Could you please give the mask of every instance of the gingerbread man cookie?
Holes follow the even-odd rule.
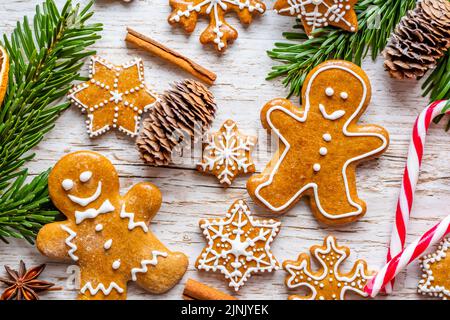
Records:
[[[256,143],[257,138],[253,136],[248,136],[241,133],[233,120],[227,120],[217,133],[207,135],[203,153],[202,161],[197,166],[198,171],[207,172],[215,175],[223,185],[229,186],[238,174],[255,172],[255,166],[251,157],[252,150]]]
[[[440,298],[444,300],[450,299],[450,279],[449,275],[450,269],[450,254],[447,252],[450,247],[450,238],[445,238],[440,244],[437,251],[435,253],[424,256],[421,260],[421,265],[423,273],[418,285],[418,292],[422,294]]]
[[[370,83],[365,73],[357,66],[347,61],[329,61],[321,64],[310,72],[305,81],[302,95],[305,104],[301,110],[285,99],[275,99],[266,104],[261,113],[263,127],[278,136],[280,140],[279,151],[261,174],[251,177],[247,184],[247,189],[255,202],[267,208],[277,215],[290,210],[303,195],[309,197],[313,214],[322,222],[330,224],[339,224],[352,222],[366,213],[366,203],[358,197],[356,183],[356,167],[361,161],[378,156],[388,148],[389,136],[386,130],[376,125],[361,125],[357,123],[367,107],[371,97]]]
[[[141,115],[151,107],[157,99],[157,95],[146,86],[144,76],[144,67],[141,59],[135,59],[118,67],[97,56],[93,56],[91,60],[89,75],[90,80],[74,87],[70,92],[68,97],[74,105],[80,108],[82,112],[87,114],[86,127],[91,138],[102,134],[114,128],[132,137],[136,136],[139,130]]]
[[[253,218],[247,204],[242,200],[238,200],[231,207],[226,215],[223,219],[202,219],[199,224],[208,243],[198,258],[195,266],[200,270],[211,271],[215,272],[220,271],[229,281],[229,286],[238,291],[253,273],[262,272],[271,272],[279,269],[279,263],[271,252],[270,245],[278,233],[281,223],[275,220],[262,220]]]
[[[305,296],[293,295],[288,298],[291,300],[345,300],[345,296],[347,292],[352,292],[360,296],[365,297],[369,296],[364,291],[364,287],[369,279],[372,277],[372,272],[369,272],[365,261],[361,260],[356,261],[351,271],[343,274],[340,270],[341,264],[350,256],[350,249],[347,247],[342,247],[338,246],[335,237],[329,236],[325,238],[323,246],[314,246],[310,248],[311,256],[315,258],[321,267],[316,271],[312,271],[310,256],[305,253],[300,254],[296,261],[292,261],[288,260],[283,263],[283,267],[289,274],[286,278],[286,286],[290,289],[305,287],[311,292]]]
[[[228,24],[225,19],[225,14],[232,11],[236,12],[241,22],[245,24],[251,24],[253,15],[258,14],[263,14],[265,11],[265,4],[260,0],[169,0],[173,11],[168,20],[171,25],[179,23],[182,25],[186,32],[192,33],[196,26],[199,15],[209,16],[209,27],[201,34],[200,41],[203,44],[213,43],[217,51],[223,51],[227,48],[228,42],[237,39],[238,35],[237,31]]]
[[[41,253],[50,258],[75,262],[80,266],[81,282],[80,299],[126,299],[127,281],[133,281],[146,290],[153,293],[162,293],[170,289],[183,277],[188,265],[188,259],[184,254],[170,251],[150,232],[148,225],[161,206],[161,193],[157,187],[149,183],[140,183],[132,187],[124,197],[119,194],[119,181],[117,173],[110,161],[99,154],[87,150],[69,154],[60,159],[49,175],[49,194],[56,207],[66,216],[67,220],[46,225],[38,233],[37,246]]]
[[[307,35],[311,37],[316,29],[329,26],[334,26],[350,32],[356,32],[358,29],[358,23],[357,16],[353,8],[358,1],[359,0],[277,0],[274,6],[274,10],[281,15],[295,16],[301,20],[304,28]]]

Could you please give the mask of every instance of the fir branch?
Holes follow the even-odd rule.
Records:
[[[372,57],[374,60],[385,47],[392,31],[407,11],[414,8],[417,0],[361,0],[354,7],[358,15],[359,31],[353,34],[343,30],[330,27],[319,29],[315,32],[315,38],[309,39],[304,32],[298,19],[295,29],[300,29],[299,32],[287,32],[282,35],[288,40],[302,40],[302,43],[275,43],[275,48],[267,53],[271,58],[283,61],[284,65],[274,66],[266,79],[271,79],[282,76],[286,78],[282,82],[290,88],[289,96],[294,95],[300,95],[303,83],[307,75],[315,66],[329,59],[342,59],[354,62],[359,65],[368,54],[370,48]]]
[[[3,240],[8,237],[24,238],[31,241],[39,227],[53,219],[58,212],[48,210],[48,195],[46,189],[47,174],[44,173],[34,178],[30,184],[23,185],[28,172],[20,169],[25,163],[33,158],[34,154],[27,153],[41,141],[45,133],[52,129],[60,113],[68,107],[69,103],[53,104],[67,94],[73,80],[83,80],[78,73],[83,64],[82,59],[95,53],[86,49],[101,37],[96,33],[102,30],[102,24],[85,24],[93,14],[91,8],[93,1],[89,2],[82,10],[79,4],[75,5],[69,0],[60,11],[52,0],[47,0],[40,6],[36,6],[36,12],[31,26],[27,16],[18,24],[10,37],[3,36],[3,44],[10,57],[9,83],[6,95],[0,110],[0,236]]]

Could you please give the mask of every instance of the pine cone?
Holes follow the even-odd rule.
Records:
[[[141,158],[150,165],[157,166],[167,165],[171,163],[172,155],[172,151],[176,148],[181,148],[193,141],[194,143],[201,139],[202,135],[210,126],[215,117],[216,109],[217,109],[213,94],[201,83],[193,80],[185,80],[185,81],[173,84],[171,89],[167,91],[159,98],[154,107],[149,111],[148,116],[143,122],[143,128],[139,136],[136,141],[137,146],[141,154]]]
[[[408,12],[406,16],[402,18],[383,53],[386,59],[384,63],[386,69],[393,78],[400,79],[410,78],[411,79],[420,79],[427,71],[435,66],[437,62],[445,53],[450,46],[450,2],[447,0],[423,0],[419,1],[415,9]]]

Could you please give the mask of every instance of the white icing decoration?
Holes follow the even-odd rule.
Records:
[[[340,219],[359,215],[362,211],[362,206],[351,199],[346,171],[349,164],[351,163],[378,153],[386,148],[387,144],[387,140],[383,135],[376,133],[365,133],[349,132],[347,129],[349,125],[359,113],[365,103],[368,92],[367,86],[362,77],[352,70],[343,66],[329,65],[321,68],[313,74],[306,90],[306,95],[305,110],[302,117],[299,117],[293,113],[279,106],[275,106],[269,109],[266,119],[273,132],[280,138],[286,147],[271,173],[269,179],[257,187],[255,191],[255,196],[271,210],[277,212],[282,211],[290,206],[295,199],[307,189],[312,188],[314,192],[315,200],[317,206],[322,215],[330,219]],[[343,130],[344,135],[349,136],[360,136],[377,137],[383,141],[382,145],[376,149],[351,159],[347,160],[342,169],[342,173],[347,197],[348,201],[357,209],[348,213],[332,215],[327,212],[322,208],[318,194],[318,187],[316,183],[309,183],[302,188],[289,200],[284,204],[276,208],[260,194],[260,190],[273,182],[274,176],[285,157],[291,148],[289,142],[282,136],[277,128],[273,124],[270,118],[271,113],[277,110],[286,113],[294,119],[300,122],[306,122],[310,106],[310,91],[315,78],[322,72],[331,69],[339,69],[348,72],[358,79],[362,85],[363,89],[362,99],[356,111],[352,114],[344,125]],[[324,139],[329,137],[324,135]]]
[[[69,191],[73,188],[74,184],[73,180],[69,179],[65,179],[64,181],[63,179],[62,186],[65,191]]]
[[[112,265],[112,268],[115,270],[119,269],[121,264],[121,263],[120,259],[116,260],[115,260]]]
[[[107,240],[104,244],[104,248],[105,250],[109,250],[111,248],[113,240],[111,239]]]
[[[317,163],[313,165],[313,169],[315,172],[319,172],[321,168],[321,165]]]
[[[225,183],[230,185],[235,175],[233,171],[237,168],[239,170],[243,170],[244,173],[248,173],[248,168],[254,164],[246,155],[255,144],[251,136],[246,136],[244,140],[235,130],[236,126],[234,122],[231,124],[224,123],[225,132],[221,132],[221,134],[217,139],[212,135],[208,135],[207,140],[207,144],[203,152],[203,161],[198,164],[202,169],[204,171],[222,168],[218,176],[220,183]]]
[[[450,246],[450,238],[445,238],[447,239],[442,240],[438,248],[437,252],[424,256],[421,263],[423,274],[423,278],[419,282],[418,288],[418,292],[422,294],[441,298],[447,300],[450,296],[450,288],[446,288],[445,286],[436,285],[432,285],[432,283],[435,279],[431,268],[431,264],[439,263],[439,262],[447,257],[447,253]]]
[[[317,292],[314,286],[307,282],[295,282],[296,272],[303,271],[307,277],[306,281],[321,281],[330,273],[334,272],[336,280],[339,282],[337,287],[341,287],[340,282],[344,285],[341,290],[340,299],[344,300],[347,291],[353,291],[365,297],[369,295],[363,291],[363,287],[356,287],[356,282],[360,282],[358,278],[368,280],[373,277],[365,274],[364,268],[364,264],[362,261],[358,261],[354,275],[350,277],[341,276],[338,269],[342,262],[348,257],[345,251],[337,248],[333,237],[329,236],[326,239],[326,244],[327,246],[325,250],[317,249],[314,252],[315,257],[322,267],[323,271],[321,275],[316,276],[307,269],[307,260],[303,260],[299,267],[292,264],[287,264],[285,268],[291,276],[290,277],[287,282],[287,287],[291,289],[302,287],[306,287],[310,289],[312,293],[311,297],[307,300],[314,300],[317,295]],[[325,255],[330,253],[332,249],[339,254],[339,258],[333,266],[333,270],[329,270],[325,262],[321,259],[321,255]]]
[[[169,255],[165,252],[158,251],[153,249],[152,254],[152,259],[150,260],[142,260],[141,263],[141,267],[139,268],[132,268],[131,271],[131,276],[133,281],[137,281],[137,277],[136,274],[139,273],[147,273],[148,271],[147,265],[149,265],[156,266],[158,262],[158,256],[165,257]]]
[[[331,135],[327,133],[323,135],[323,140],[327,142],[330,142],[332,139]]]
[[[110,283],[107,289],[103,283],[99,283],[95,288],[93,287],[91,282],[87,282],[80,291],[83,295],[88,289],[92,296],[94,296],[100,291],[105,295],[109,295],[112,291],[114,289],[119,293],[123,293],[124,291],[118,284],[114,282],[110,282]]]
[[[114,211],[115,207],[113,206],[109,200],[106,200],[100,207],[99,209],[92,208],[88,209],[85,211],[75,211],[76,224],[79,224],[86,219],[91,219],[95,218],[100,214],[108,213]]]
[[[124,203],[121,208],[120,217],[124,219],[127,218],[129,219],[128,225],[128,229],[131,230],[132,230],[137,227],[140,227],[146,234],[148,231],[148,227],[143,221],[135,223],[134,218],[135,217],[134,213],[128,212],[126,212],[125,205]]]
[[[198,264],[198,269],[217,271],[218,269],[230,281],[230,285],[237,291],[251,275],[254,272],[269,272],[280,269],[278,263],[270,251],[270,245],[277,233],[281,223],[270,220],[258,221],[254,220],[246,204],[242,200],[235,203],[231,210],[231,214],[227,213],[225,219],[204,220],[200,226],[208,242],[208,246],[205,252],[199,257]],[[259,234],[250,239],[250,235],[244,233],[243,227],[247,225],[249,222],[252,227],[260,229]],[[229,259],[231,265],[234,269],[230,272],[225,265],[218,262],[224,258]],[[264,248],[258,251],[251,250],[259,240],[264,242]],[[218,238],[221,240],[222,248],[219,253],[214,245],[214,240]],[[247,267],[247,262],[256,262],[256,267]],[[244,274],[238,269],[244,266],[245,270]],[[234,222],[236,214],[238,216],[237,221]],[[235,235],[234,239],[230,238]]]
[[[329,97],[333,96],[334,94],[334,89],[330,87],[327,87],[325,91],[326,95]]]
[[[331,121],[337,120],[345,115],[345,111],[343,110],[337,110],[332,113],[333,114],[328,114],[325,108],[322,104],[319,104],[319,109],[322,114],[323,117],[328,120],[333,120]]]
[[[97,188],[95,192],[92,196],[84,198],[78,197],[72,195],[68,195],[68,196],[72,202],[76,203],[84,207],[88,205],[98,199],[98,198],[101,194],[102,190],[102,184],[100,180],[97,187]]]
[[[95,80],[94,77],[97,63],[110,70],[114,71],[115,66],[109,63],[103,59],[97,56],[91,57],[90,70],[91,83],[83,83],[75,87],[70,93],[68,97],[70,100],[84,112],[89,111],[86,122],[87,131],[91,137],[96,137],[110,130],[112,127],[117,128],[117,121],[119,116],[119,112],[115,112],[113,124],[104,126],[94,131],[93,127],[94,117],[94,110],[105,107],[109,103],[115,103],[116,105],[120,102],[129,107],[135,110],[132,105],[126,98],[126,95],[140,90],[144,90],[155,99],[154,103],[144,106],[143,110],[135,111],[138,115],[152,108],[158,99],[158,95],[150,89],[147,86],[144,82],[144,67],[141,59],[137,58],[127,63],[122,64],[120,68],[114,72],[115,75],[113,80],[114,84],[114,90],[105,84]],[[111,98],[105,100],[92,108],[93,107],[88,106],[76,97],[77,94],[90,86],[90,85],[100,87],[106,91],[111,95]],[[117,89],[117,85],[121,70],[131,68],[136,66],[138,70],[138,76],[140,83],[137,87],[127,92],[119,92]],[[139,128],[141,117],[137,115],[134,116],[135,123],[134,132],[120,126],[118,128],[119,130],[133,137],[137,135]]]
[[[264,10],[260,4],[252,5],[249,0],[245,0],[245,3],[241,0],[205,0],[199,4],[193,5],[189,5],[187,9],[183,11],[179,10],[170,20],[173,21],[179,22],[181,17],[190,17],[191,13],[195,11],[197,13],[201,11],[205,6],[206,8],[205,13],[209,15],[213,10],[215,27],[212,29],[216,36],[214,42],[219,50],[219,51],[225,47],[225,43],[222,41],[224,34],[221,30],[223,23],[219,17],[224,15],[219,13],[219,5],[223,11],[227,11],[227,4],[234,5],[238,6],[240,11],[247,9],[251,12],[255,10],[263,14]]]
[[[78,261],[79,258],[73,253],[78,249],[77,247],[72,241],[77,235],[77,233],[72,230],[68,227],[64,225],[61,225],[61,228],[70,235],[65,239],[65,244],[71,248],[68,252],[68,254],[73,261]]]
[[[325,147],[321,147],[319,151],[320,155],[324,156],[327,155],[328,151],[329,150]]]
[[[348,3],[349,0],[333,0],[334,4],[330,5],[322,0],[287,0],[289,7],[278,10],[279,14],[288,13],[291,15],[297,14],[297,17],[303,21],[308,25],[312,27],[312,33],[318,28],[326,27],[332,22],[336,23],[343,22],[354,32],[357,28],[344,18],[346,14],[352,7],[341,5],[344,1]],[[319,7],[323,5],[328,10],[323,14],[319,11]],[[315,7],[310,11],[307,10],[309,4],[313,4]]]
[[[95,227],[95,231],[99,232],[103,230],[103,225],[101,224],[97,224]]]
[[[347,100],[349,96],[347,92],[341,92],[340,97],[345,100]]]
[[[92,176],[92,172],[90,171],[85,171],[81,173],[79,177],[80,181],[84,183],[90,180]]]

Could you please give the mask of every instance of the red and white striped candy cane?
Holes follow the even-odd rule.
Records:
[[[437,243],[450,232],[450,215],[449,215],[439,223],[429,230],[392,259],[371,279],[367,283],[364,290],[371,297],[375,297],[380,291],[386,285],[403,269],[413,261],[422,256],[424,252]]]
[[[396,210],[395,223],[391,238],[390,246],[387,257],[388,264],[393,257],[397,257],[404,250],[408,224],[417,183],[422,160],[426,136],[430,125],[435,117],[444,113],[450,113],[450,110],[444,110],[448,101],[438,101],[431,104],[421,113],[417,119],[413,129],[412,137],[408,153],[407,163],[404,172],[401,189]],[[403,265],[398,265],[399,269],[392,277],[392,271],[387,277],[389,281],[383,281],[383,286],[376,291],[383,289],[388,293],[392,291],[395,276]],[[394,262],[389,265],[397,265]]]

